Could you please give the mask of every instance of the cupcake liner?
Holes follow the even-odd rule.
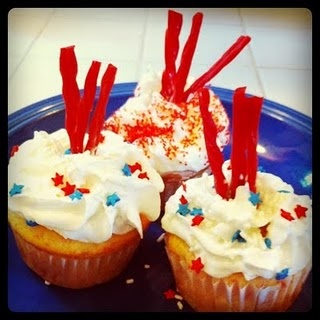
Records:
[[[247,281],[238,273],[239,277],[235,276],[224,278],[214,278],[202,271],[198,273],[190,269],[186,261],[177,254],[166,247],[167,254],[170,262],[175,279],[177,290],[195,311],[208,312],[262,312],[285,311],[291,306],[299,294],[312,266],[308,266],[299,272],[280,281],[274,281],[274,279],[263,279],[260,277]]]
[[[109,252],[105,255],[100,255],[88,257],[65,257],[49,253],[34,246],[22,238],[18,233],[14,232],[14,234],[19,251],[24,261],[32,270],[49,283],[64,287],[77,289],[84,288],[109,281],[117,276],[125,269],[132,257],[140,242],[140,237],[132,241],[124,244],[121,250]]]

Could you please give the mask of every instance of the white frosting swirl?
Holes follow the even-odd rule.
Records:
[[[267,278],[274,278],[280,272],[288,268],[288,275],[298,272],[311,262],[312,250],[312,200],[308,195],[295,195],[292,186],[286,183],[279,177],[269,173],[257,172],[256,187],[262,202],[257,206],[248,200],[250,196],[248,185],[237,187],[235,198],[227,201],[215,192],[213,177],[205,174],[200,178],[187,180],[185,192],[182,185],[168,201],[165,208],[165,213],[161,221],[163,229],[168,232],[176,235],[185,241],[197,258],[201,257],[205,272],[212,276],[222,278],[241,271],[247,280],[260,276]],[[190,214],[183,215],[177,212],[182,194],[188,200],[188,209],[201,208],[204,218],[198,226],[191,226],[194,215]],[[245,242],[231,241],[238,229]],[[229,182],[231,171],[226,169],[230,161],[226,161],[223,168],[226,177]],[[282,209],[292,216],[293,220],[289,221],[281,215]],[[267,234],[263,236],[259,227],[267,226]],[[302,211],[294,212],[298,205],[303,207]],[[269,248],[265,242],[269,241]],[[305,216],[300,212],[305,212]]]
[[[9,194],[14,184],[22,186],[21,192],[8,197],[8,205],[9,209],[22,215],[27,219],[35,222],[57,232],[64,237],[85,242],[99,243],[109,239],[113,234],[124,234],[135,227],[143,237],[141,221],[138,214],[143,213],[151,221],[157,220],[160,213],[160,193],[164,187],[162,179],[152,167],[142,151],[135,146],[124,142],[122,137],[110,131],[103,131],[104,142],[99,144],[96,151],[96,155],[91,155],[89,151],[77,154],[64,154],[69,147],[69,139],[65,129],[61,129],[49,135],[44,131],[36,131],[33,138],[20,145],[18,151],[10,159],[8,170],[8,188]],[[89,193],[83,192],[80,199],[67,196],[62,189],[66,186],[66,182],[79,188],[89,189]],[[134,165],[137,161],[141,166],[141,170],[137,170],[130,176],[126,176],[122,170],[125,165]],[[120,200],[113,205],[107,205],[107,197],[115,193]],[[56,174],[63,175],[63,184],[56,186],[51,178],[55,178]],[[138,174],[146,172],[148,178],[138,178]]]
[[[202,119],[197,96],[192,98],[185,104],[177,105],[164,99],[160,93],[161,89],[161,74],[151,70],[145,73],[135,89],[134,96],[129,98],[124,105],[117,110],[105,121],[106,128],[122,135],[128,141],[137,145],[142,148],[156,170],[161,174],[172,171],[182,171],[187,170],[198,171],[204,168],[208,163],[204,137],[202,127]],[[218,97],[210,89],[210,105],[209,109],[218,128],[217,144],[222,149],[229,141],[229,119],[225,110]],[[189,76],[186,87],[187,89],[194,80]]]

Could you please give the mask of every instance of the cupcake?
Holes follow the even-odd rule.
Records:
[[[293,187],[274,174],[257,170],[257,156],[256,149],[258,138],[257,130],[262,102],[262,98],[245,96],[245,88],[238,88],[234,95],[232,130],[232,147],[230,160],[224,160],[214,142],[216,131],[213,121],[205,121],[204,125],[208,154],[215,155],[210,162],[213,175],[204,174],[200,177],[186,181],[166,203],[165,213],[160,222],[165,232],[165,247],[172,269],[178,291],[195,311],[204,312],[218,311],[223,312],[257,312],[286,311],[297,298],[312,267],[312,199],[307,195],[296,195]],[[201,109],[205,118],[207,114],[208,94],[204,90],[201,94]]]
[[[203,14],[199,12],[194,15],[190,34],[181,53],[180,66],[176,68],[176,61],[179,49],[179,34],[182,26],[183,18],[182,14],[169,9],[168,14],[168,24],[165,37],[165,69],[161,72],[157,72],[151,69],[142,76],[134,91],[134,95],[130,98],[106,120],[104,127],[124,136],[125,140],[140,147],[144,152],[163,179],[166,187],[162,193],[162,209],[168,198],[184,180],[197,176],[208,169],[208,162],[202,127],[202,120],[199,105],[199,100],[196,93],[198,89],[204,87],[219,71],[233,60],[250,41],[250,36],[241,36],[219,60],[205,73],[196,80],[188,75],[197,43],[203,18]],[[210,115],[215,123],[218,131],[217,138],[217,144],[221,151],[229,142],[229,117],[219,98],[212,89],[209,89],[210,97],[209,107]]]
[[[164,187],[161,177],[150,164],[148,159],[139,148],[124,141],[122,136],[110,131],[102,129],[108,97],[115,78],[116,68],[110,64],[102,79],[100,95],[94,110],[90,110],[96,94],[96,80],[101,63],[94,61],[89,70],[82,98],[80,96],[76,81],[76,60],[73,46],[61,49],[60,66],[63,82],[63,94],[66,110],[66,126],[54,132],[35,131],[32,139],[26,141],[14,149],[8,165],[8,220],[23,260],[32,270],[48,283],[68,288],[83,288],[106,282],[116,277],[126,268],[150,223],[158,218],[160,213],[160,193]]]

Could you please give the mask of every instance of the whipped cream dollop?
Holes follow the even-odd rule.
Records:
[[[199,178],[188,180],[167,202],[161,223],[164,230],[179,237],[186,242],[196,258],[200,257],[203,265],[203,271],[212,276],[219,278],[228,276],[234,273],[241,272],[248,281],[258,276],[280,279],[299,271],[312,262],[312,199],[307,195],[298,195],[294,193],[293,187],[274,174],[263,172],[257,172],[256,187],[256,194],[251,193],[247,184],[237,188],[235,198],[226,200],[215,192],[213,176],[205,174]],[[223,171],[228,181],[232,178],[228,159],[223,166]]]
[[[143,75],[134,92],[134,96],[130,98],[106,120],[104,127],[123,136],[125,140],[137,145],[141,148],[150,160],[155,169],[161,174],[172,171],[182,171],[187,170],[198,171],[204,168],[208,163],[204,137],[202,126],[202,119],[197,95],[193,96],[187,103],[183,103],[179,105],[165,100],[160,93],[161,89],[161,73],[150,70]],[[209,110],[217,126],[218,133],[217,140],[217,144],[221,150],[229,141],[229,119],[225,110],[219,98],[210,89],[210,103]],[[185,88],[187,88],[193,83],[194,79],[189,77]]]
[[[64,128],[50,134],[44,131],[36,131],[33,138],[20,145],[18,150],[10,159],[8,169],[8,209],[22,215],[27,221],[31,221],[55,231],[64,237],[85,242],[99,243],[109,239],[113,234],[124,234],[135,227],[143,238],[143,232],[139,214],[143,213],[150,221],[156,220],[160,213],[160,193],[164,187],[161,177],[152,167],[143,152],[135,146],[125,142],[121,136],[106,130],[102,131],[103,141],[97,147],[95,156],[88,151],[76,154],[70,154],[69,136]]]

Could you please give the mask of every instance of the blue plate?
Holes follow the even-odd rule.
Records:
[[[167,311],[172,312],[192,312],[193,310],[183,301],[184,308],[180,311],[175,299],[167,300],[162,293],[170,288],[175,289],[174,281],[163,243],[155,241],[163,233],[159,220],[153,223],[144,238],[133,259],[126,270],[118,277],[111,282],[86,289],[75,290],[45,285],[43,280],[27,267],[22,260],[18,251],[11,231],[8,226],[8,306],[11,311],[70,312],[97,311],[102,312],[132,312],[136,311],[155,312]],[[261,115],[259,135],[259,143],[266,151],[259,154],[259,164],[267,171],[278,175],[293,186],[297,194],[312,194],[312,184],[309,179],[312,172],[312,119],[289,108],[265,99]],[[44,130],[48,132],[52,132],[64,126],[64,104],[61,94],[26,107],[8,116],[8,160],[12,146],[19,145],[26,140],[32,138],[34,130]],[[133,93],[136,83],[123,83],[114,85],[107,108],[107,116],[122,105]],[[288,312],[307,311],[312,307],[311,287],[312,275],[311,273],[300,295]],[[220,98],[231,118],[232,116],[232,101],[233,91],[221,88],[213,87],[214,91]],[[230,157],[230,146],[224,149],[225,160]],[[134,278],[134,283],[129,285],[125,283],[127,278]],[[144,264],[150,264],[150,269],[144,268]]]

